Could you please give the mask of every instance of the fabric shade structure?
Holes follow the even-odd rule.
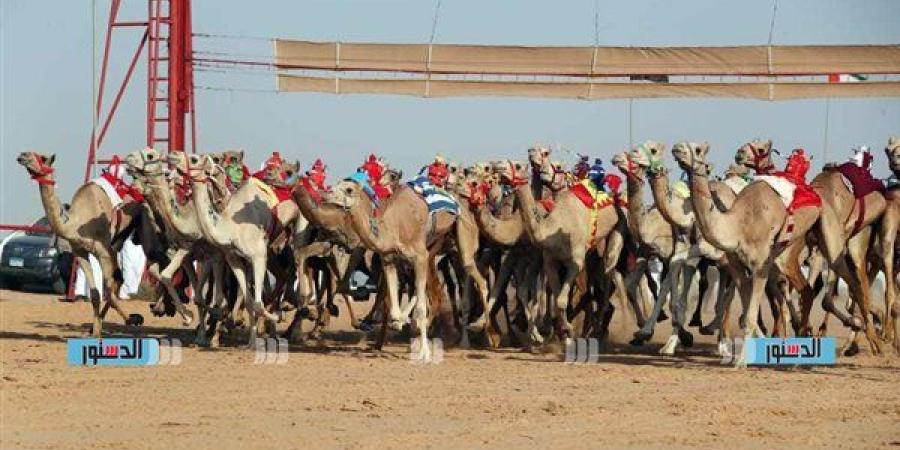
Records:
[[[798,46],[683,47],[547,47],[357,43],[295,41],[275,39],[275,65],[282,68],[340,71],[368,71],[447,74],[550,75],[580,77],[655,75],[823,75],[835,73],[900,74],[900,45]]]
[[[431,97],[469,96],[509,96],[584,99],[699,97],[746,98],[766,100],[783,100],[823,97],[900,97],[900,79],[834,84],[827,83],[830,74],[900,75],[900,45],[688,47],[543,47],[419,44],[348,43],[275,40],[275,62],[278,90],[285,92],[312,92],[346,94],[386,94]],[[494,76],[500,79],[484,80],[452,79],[456,76]],[[287,73],[292,70],[307,70],[333,73],[312,75]],[[787,80],[783,77],[820,76],[822,80]],[[403,74],[401,78],[384,78],[371,72]],[[686,77],[682,82],[671,82],[673,75]],[[743,76],[764,78],[750,81],[740,80]],[[708,82],[708,76],[724,78],[716,82]],[[362,75],[342,76],[340,72],[354,72]],[[625,78],[636,82],[621,82],[612,78]],[[522,81],[519,77],[531,77],[533,81]]]
[[[785,100],[828,97],[900,97],[900,82],[875,82],[840,84],[795,82],[789,83],[639,83],[565,82],[531,82],[389,79],[328,78],[278,74],[278,90],[284,92],[309,92],[343,94],[385,94],[430,97],[475,96],[502,96],[579,99],[586,100],[629,98],[662,98],[695,97],[742,98],[765,100]]]

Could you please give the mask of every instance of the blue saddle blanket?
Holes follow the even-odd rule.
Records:
[[[428,208],[430,214],[440,211],[445,211],[457,215],[459,214],[459,206],[456,200],[449,194],[433,185],[426,176],[420,176],[406,183],[413,190],[422,196]]]

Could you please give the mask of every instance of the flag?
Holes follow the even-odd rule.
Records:
[[[868,77],[863,75],[857,74],[829,74],[828,83],[840,83],[857,82],[864,81],[868,79]]]

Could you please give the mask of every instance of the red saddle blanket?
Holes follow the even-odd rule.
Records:
[[[114,176],[106,170],[100,175],[104,179],[111,185],[112,185],[119,197],[123,199],[127,196],[130,196],[134,201],[143,202],[144,198],[142,194],[138,189],[121,179]]]
[[[851,184],[853,193],[856,198],[861,198],[873,192],[885,192],[884,184],[879,180],[874,178],[868,170],[859,166],[852,162],[841,164],[837,169]]]

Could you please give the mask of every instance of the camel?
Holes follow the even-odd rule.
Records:
[[[399,304],[398,285],[398,263],[405,262],[412,266],[415,282],[415,296],[409,306],[413,313],[414,331],[418,336],[411,346],[414,358],[429,362],[432,356],[430,347],[427,343],[428,315],[428,302],[441,294],[436,282],[434,259],[444,248],[446,239],[452,237],[467,275],[475,284],[485,308],[488,294],[486,281],[478,271],[475,262],[475,255],[478,245],[478,230],[473,217],[465,208],[460,208],[458,217],[443,210],[430,214],[422,197],[411,188],[405,185],[398,186],[390,197],[381,203],[376,217],[374,207],[360,184],[349,178],[337,184],[326,198],[327,202],[342,207],[351,220],[352,227],[365,247],[378,253],[381,257],[384,278],[388,293],[390,327],[396,330],[400,329],[409,311],[401,311]]]
[[[683,327],[687,296],[694,276],[698,269],[698,262],[705,261],[704,266],[716,265],[719,270],[719,286],[716,304],[716,315],[709,326],[702,326],[700,319],[701,307],[709,285],[704,283],[707,274],[701,272],[700,298],[691,323],[700,326],[701,334],[711,334],[718,328],[720,332],[719,353],[728,353],[724,331],[721,327],[734,293],[732,267],[728,262],[725,254],[708,243],[697,229],[692,203],[682,195],[674,195],[668,181],[668,173],[664,161],[665,145],[653,141],[649,141],[643,145],[636,147],[629,155],[636,165],[644,169],[647,175],[655,205],[664,219],[673,226],[681,244],[689,247],[686,253],[676,251],[670,273],[674,275],[672,287],[677,287],[678,275],[681,275],[682,285],[677,299],[674,303],[677,323]],[[714,205],[721,210],[731,206],[736,196],[735,192],[744,186],[728,182],[710,181]],[[665,354],[671,354],[681,339],[687,341],[688,346],[693,341],[690,332],[684,331],[670,337],[670,341],[662,349]]]
[[[773,260],[785,247],[783,241],[789,239],[788,245],[794,242],[797,236],[804,239],[806,232],[819,220],[820,208],[814,207],[800,208],[794,212],[793,233],[789,229],[788,214],[778,194],[765,183],[754,183],[748,186],[737,196],[731,208],[722,212],[713,203],[709,180],[709,166],[706,161],[709,144],[682,143],[673,147],[673,153],[680,166],[688,173],[691,192],[690,198],[697,224],[705,239],[715,247],[727,253],[732,262],[740,265],[742,270],[736,272],[742,302],[744,335],[747,339],[761,334],[757,324],[759,304],[772,269]],[[746,347],[736,361],[737,366],[746,366]]]
[[[640,245],[642,256],[659,258],[668,268],[652,312],[639,331],[635,332],[635,338],[631,343],[638,346],[651,337],[667,295],[672,292],[677,283],[679,268],[671,264],[672,259],[677,253],[685,254],[687,249],[684,243],[677,239],[674,228],[665,218],[658,207],[654,206],[648,209],[644,207],[644,199],[643,186],[645,182],[645,166],[637,163],[628,153],[620,153],[613,157],[612,162],[626,177],[628,204],[627,210],[629,230]],[[685,330],[676,325],[672,330],[677,334],[684,334]],[[664,347],[664,354],[675,348],[668,345]],[[658,144],[650,143],[656,148]]]
[[[885,320],[882,326],[884,341],[893,342],[894,349],[900,354],[900,333],[895,329],[900,311],[900,304],[896,300],[896,277],[898,272],[894,258],[897,250],[897,235],[900,228],[900,188],[897,183],[900,178],[900,137],[891,137],[885,149],[892,175],[885,197],[887,204],[878,229],[878,254],[885,277]]]
[[[863,200],[857,200],[844,182],[841,174],[835,170],[826,170],[819,174],[809,184],[822,200],[822,219],[817,230],[819,245],[831,269],[827,283],[828,290],[823,302],[824,309],[836,316],[846,326],[856,331],[864,328],[872,353],[880,353],[880,346],[869,316],[871,302],[866,257],[873,232],[872,225],[881,217],[886,205],[884,196],[878,192],[869,193]],[[798,257],[802,250],[803,245],[796,245],[786,251],[787,255],[780,259],[785,274],[801,294],[801,308],[798,328],[799,334],[810,335],[809,316],[815,295],[800,271]],[[764,142],[755,141],[741,148],[750,154],[746,159],[752,162],[751,167],[758,171],[775,166],[771,162],[771,141]],[[862,317],[853,317],[838,309],[832,299],[839,277],[847,282],[853,300],[859,307]],[[852,345],[845,348],[845,354],[851,354],[855,351]],[[819,333],[826,331],[822,326]]]
[[[127,326],[138,325],[144,321],[139,314],[126,315],[119,302],[118,294],[121,281],[121,274],[117,261],[117,250],[113,244],[114,237],[130,234],[132,225],[142,212],[140,203],[123,204],[121,208],[114,208],[108,195],[95,183],[84,184],[75,192],[68,211],[63,210],[56,191],[53,166],[56,155],[47,156],[34,152],[22,152],[16,161],[25,168],[33,180],[38,183],[42,202],[51,230],[59,237],[69,242],[76,260],[82,269],[89,288],[93,311],[92,336],[102,336],[102,323],[105,313],[110,306],[119,314]],[[97,285],[89,260],[89,254],[94,255],[101,266],[103,279]],[[103,289],[105,304],[101,311],[99,285]]]
[[[598,242],[609,237],[620,223],[617,208],[611,207],[600,208],[593,219],[591,212],[571,191],[566,190],[558,192],[553,210],[539,222],[535,213],[537,207],[533,191],[534,186],[529,186],[528,180],[509,162],[508,169],[502,173],[506,181],[512,184],[526,233],[531,241],[543,254],[544,272],[550,286],[551,298],[556,310],[558,333],[568,341],[572,336],[572,328],[567,316],[570,292],[576,276],[583,270],[588,251],[593,251]],[[613,268],[607,263],[606,269]],[[563,274],[560,279],[561,269]]]
[[[221,213],[216,212],[211,203],[209,185],[210,175],[215,170],[212,160],[208,155],[201,159],[198,167],[189,172],[194,191],[192,200],[198,215],[198,220],[203,237],[221,249],[237,280],[241,297],[245,300],[245,308],[250,316],[249,346],[253,347],[256,337],[257,315],[262,316],[273,325],[279,318],[266,309],[263,300],[263,288],[266,271],[271,231],[276,228],[278,219],[272,209],[277,203],[258,182],[252,181],[245,183],[234,192]],[[251,269],[253,294],[249,295],[247,268]]]
[[[192,161],[195,165],[199,160],[196,155],[187,156],[184,152],[172,152],[164,159],[156,150],[149,148],[144,150],[132,152],[125,159],[133,175],[142,180],[146,188],[146,197],[155,217],[159,217],[163,227],[162,231],[170,248],[174,249],[167,266],[161,272],[158,265],[150,264],[148,269],[164,286],[174,300],[177,311],[182,315],[185,325],[190,325],[193,320],[193,315],[182,303],[172,284],[172,279],[176,271],[181,268],[188,277],[193,287],[194,299],[199,312],[199,319],[194,343],[198,345],[209,345],[211,339],[207,334],[207,316],[210,312],[210,308],[202,298],[202,291],[206,281],[212,276],[212,297],[218,313],[224,307],[224,298],[222,286],[224,274],[224,261],[219,250],[206,242],[201,230],[193,203],[185,199],[186,203],[180,205],[173,192],[170,183],[166,181],[162,163],[167,161],[183,173],[187,173],[187,167]],[[199,281],[193,265],[194,260],[202,265],[202,276]]]
[[[534,312],[532,307],[537,305],[532,301],[536,288],[541,262],[539,256],[535,255],[524,231],[524,225],[519,215],[510,213],[505,215],[495,216],[487,205],[500,203],[501,190],[498,184],[491,185],[487,193],[481,191],[488,181],[484,178],[487,173],[473,169],[466,169],[453,189],[459,197],[467,201],[481,233],[486,239],[485,244],[494,246],[501,254],[496,260],[500,263],[494,268],[495,278],[490,290],[488,306],[492,311],[484,311],[478,319],[469,325],[469,329],[475,331],[481,330],[489,313],[493,311],[495,302],[504,294],[510,281],[514,275],[517,282],[515,291],[518,302],[523,311],[527,311],[526,317]],[[543,338],[534,326],[530,331],[529,339],[533,342],[541,342]],[[463,317],[468,316],[467,303],[460,309]],[[518,335],[518,329],[511,323],[510,329]]]

